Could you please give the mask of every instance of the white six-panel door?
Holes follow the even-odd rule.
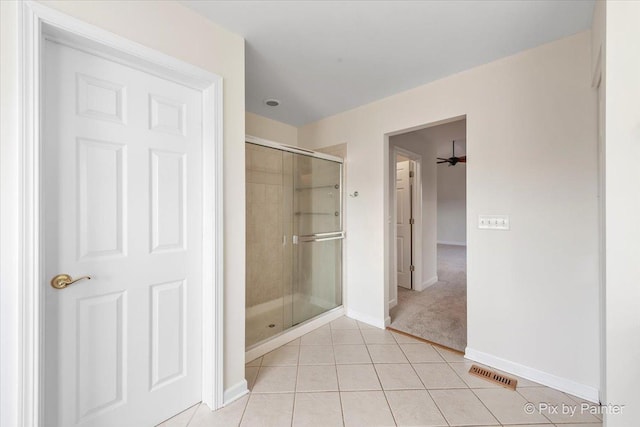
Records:
[[[201,400],[202,148],[202,93],[113,61],[47,40],[44,47],[43,181],[45,286],[45,426],[152,426]],[[59,290],[50,286],[48,280],[63,272],[75,278],[87,275],[91,277]]]
[[[411,215],[410,169],[410,160],[397,162],[396,177],[396,200],[397,240],[396,244],[397,256],[397,285],[408,289],[412,289],[411,258],[411,227],[410,223]]]

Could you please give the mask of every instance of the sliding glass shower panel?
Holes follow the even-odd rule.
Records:
[[[329,160],[293,153],[293,231],[294,235],[293,262],[293,299],[292,318],[293,324],[300,323],[342,304],[341,278],[342,274],[342,240],[344,236],[342,228],[342,164]]]
[[[246,348],[251,347],[285,331],[295,325],[310,319],[342,304],[342,240],[344,236],[342,229],[342,163],[318,158],[314,152],[307,155],[258,144],[246,143]]]
[[[246,345],[250,346],[279,333],[291,326],[292,322],[291,294],[292,266],[291,245],[283,245],[283,236],[291,233],[291,211],[292,162],[291,154],[275,149],[246,143]]]

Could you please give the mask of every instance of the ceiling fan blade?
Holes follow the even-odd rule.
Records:
[[[437,164],[447,163],[451,163],[447,160],[441,160],[443,161],[438,161]]]
[[[461,162],[466,163],[467,159],[467,156],[462,156],[458,158],[458,161]]]
[[[438,160],[449,161],[449,158],[437,158]]]

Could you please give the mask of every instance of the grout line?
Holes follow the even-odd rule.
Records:
[[[485,403],[475,392],[474,389],[470,388],[469,389],[476,398],[488,411],[494,418],[494,419],[500,423],[500,425],[503,425],[502,421],[499,420],[497,416]]]
[[[245,404],[240,418],[238,422],[238,426],[240,426],[241,425],[243,420],[250,401],[252,397],[253,396],[251,392],[250,392],[247,398],[247,402]]]
[[[426,390],[429,396],[440,413],[447,424],[449,426],[451,426],[451,424],[449,420],[444,413],[442,409],[441,409],[428,388]]]
[[[199,408],[202,404],[202,402],[199,403],[193,406],[197,406],[196,409],[195,409],[185,425],[185,427],[188,427],[191,422],[195,416],[195,415]],[[178,413],[176,416],[179,415]]]

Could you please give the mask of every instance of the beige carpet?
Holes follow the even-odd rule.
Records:
[[[465,350],[467,334],[466,311],[466,246],[438,245],[438,282],[421,292],[398,287],[398,305],[390,310],[391,322],[390,327],[433,342],[461,351]]]

